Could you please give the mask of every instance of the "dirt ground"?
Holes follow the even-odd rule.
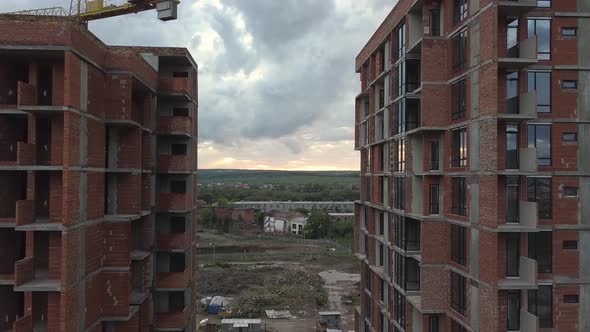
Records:
[[[227,236],[210,232],[200,233],[199,245],[201,251],[198,256],[197,287],[199,298],[219,295],[231,298],[229,317],[244,317],[261,318],[267,331],[315,331],[319,311],[340,311],[342,315],[342,331],[354,330],[354,307],[350,300],[344,300],[358,295],[358,282],[360,278],[357,261],[350,254],[349,248],[330,243],[313,241],[304,241],[288,238],[275,237],[267,238]],[[264,313],[264,309],[289,310],[294,317],[287,320],[268,319]],[[198,322],[206,318],[211,322],[218,322],[223,317],[208,315],[201,310],[196,321]]]

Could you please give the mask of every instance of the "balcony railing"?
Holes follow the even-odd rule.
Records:
[[[188,192],[186,193],[158,193],[157,202],[158,209],[163,210],[176,210],[183,211],[188,210],[192,207],[190,203],[190,196]]]
[[[537,262],[534,260],[520,255],[519,261],[518,272],[518,277],[507,277],[499,281],[498,284],[499,288],[507,290],[514,289],[529,289],[537,287]]]
[[[168,233],[158,232],[156,235],[156,244],[158,249],[163,250],[180,250],[188,248],[190,240],[189,236],[189,232],[179,233]]]
[[[176,329],[180,330],[184,328],[189,321],[191,313],[188,305],[184,307],[183,311],[175,312],[165,312],[155,313],[155,325],[156,329]]]
[[[520,331],[524,331],[537,332],[539,329],[539,318],[535,315],[530,313],[526,310],[525,309],[521,309],[520,314]]]
[[[184,77],[159,77],[159,91],[167,93],[185,93],[191,97],[191,93],[190,84],[188,78]]]
[[[187,155],[158,155],[158,172],[189,172],[192,170],[191,165],[191,161]]]
[[[158,116],[157,131],[160,133],[173,134],[178,133],[191,135],[192,131],[192,120],[190,117],[178,116]]]
[[[510,118],[519,119],[517,118],[533,119],[537,118],[537,96],[535,91],[530,91],[518,96],[513,97],[506,100],[506,117]],[[514,114],[514,117],[509,116]]]
[[[498,63],[500,67],[511,71],[523,69],[531,65],[538,63],[537,54],[537,40],[536,36],[523,40],[519,45],[517,45],[512,47],[506,51],[506,56],[498,58]]]

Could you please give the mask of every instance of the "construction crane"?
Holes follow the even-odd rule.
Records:
[[[175,20],[177,17],[177,10],[180,0],[70,0],[70,6],[69,11],[62,7],[53,7],[12,12],[6,14],[44,16],[65,16],[74,17],[84,22],[146,11],[156,9],[158,13],[158,18],[163,21]]]

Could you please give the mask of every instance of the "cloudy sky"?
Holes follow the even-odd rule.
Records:
[[[397,0],[183,0],[179,7],[179,20],[164,23],[157,20],[155,11],[94,22],[90,24],[91,31],[108,44],[122,45],[171,46],[187,47],[199,65],[199,164],[200,168],[234,168],[302,170],[359,169],[359,154],[353,149],[354,125],[354,97],[360,89],[360,81],[354,70],[354,58],[393,6]],[[69,6],[69,0],[20,0],[16,1],[1,1],[0,12],[57,5]]]

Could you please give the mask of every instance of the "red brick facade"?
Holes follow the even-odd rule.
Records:
[[[486,0],[400,0],[357,56],[355,66],[361,81],[361,90],[355,101],[355,147],[361,154],[361,196],[355,207],[355,251],[361,263],[361,304],[357,311],[357,326],[359,331],[590,331],[590,321],[582,311],[590,307],[588,279],[582,271],[588,271],[588,188],[588,124],[589,114],[587,78],[588,36],[579,30],[590,22],[583,17],[590,8],[586,1]]]
[[[0,331],[157,331],[161,328],[182,331],[194,331],[195,275],[196,178],[197,114],[197,65],[185,48],[162,48],[110,47],[100,41],[79,22],[65,18],[16,16],[2,16],[0,20],[1,41],[0,72],[0,180],[3,188],[0,195]],[[169,124],[162,127],[157,120],[167,117],[169,110],[159,104],[158,100],[188,110],[173,122],[182,124],[182,132],[174,132]],[[159,142],[166,142],[172,138],[179,145],[186,145],[185,156],[163,157]],[[186,77],[173,78],[179,72]],[[160,319],[167,326],[158,326]]]

